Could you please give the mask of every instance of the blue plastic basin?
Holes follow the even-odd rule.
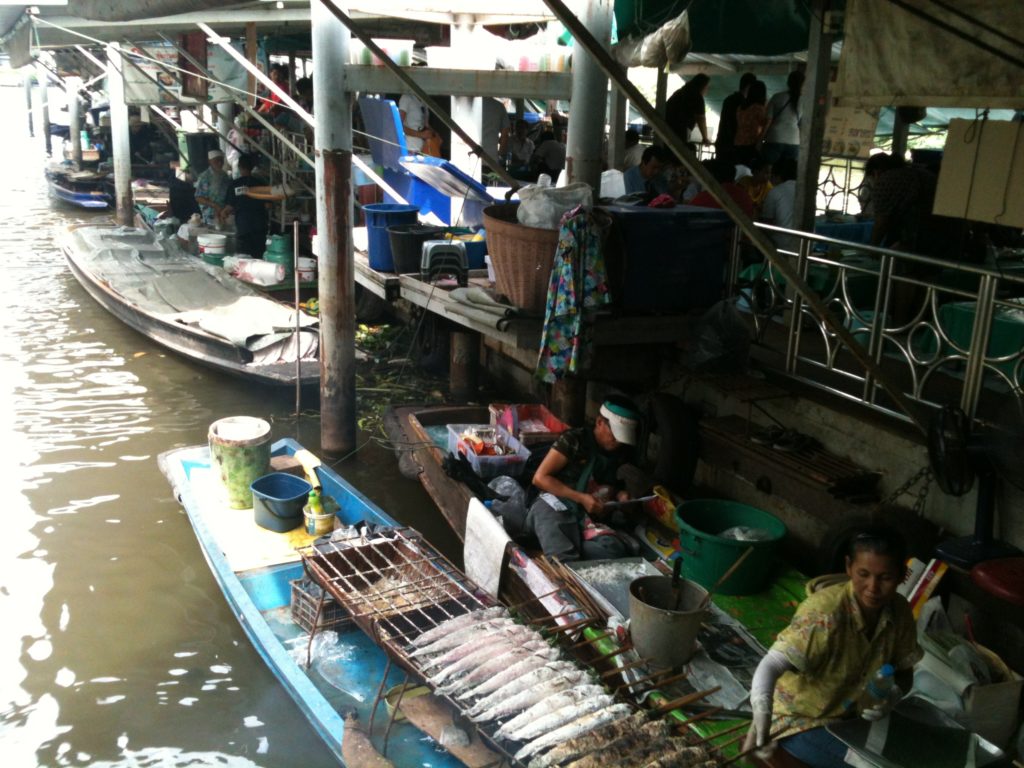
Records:
[[[303,479],[287,473],[276,472],[260,477],[251,484],[255,522],[262,527],[277,532],[286,532],[300,525],[303,519],[303,509],[313,485]]]

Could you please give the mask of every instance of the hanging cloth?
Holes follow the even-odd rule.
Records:
[[[536,374],[541,380],[549,383],[577,372],[581,351],[589,341],[583,338],[584,328],[583,319],[585,311],[596,309],[610,302],[603,248],[603,242],[607,227],[606,216],[578,206],[563,215],[560,224],[559,239],[550,277],[544,323]]]

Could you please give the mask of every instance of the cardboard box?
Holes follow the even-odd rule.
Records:
[[[969,688],[964,696],[965,709],[971,728],[989,741],[1004,749],[1008,746],[1019,725],[1018,721],[1021,692],[1024,681],[1020,676],[1014,675],[1014,680],[986,685],[974,685]]]

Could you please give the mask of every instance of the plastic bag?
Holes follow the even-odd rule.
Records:
[[[511,534],[519,534],[524,524],[526,513],[526,493],[522,486],[514,479],[508,476],[497,476],[488,483],[488,487],[499,496],[489,503],[489,508],[495,516],[500,518],[503,524]]]
[[[696,371],[719,373],[743,373],[747,367],[750,343],[750,332],[744,319],[732,300],[723,300],[712,306],[697,323],[694,334],[695,343],[688,353],[686,363],[690,369]]]
[[[521,188],[518,192],[521,201],[517,213],[517,221],[524,226],[545,229],[558,229],[561,218],[566,212],[580,205],[589,208],[593,203],[593,193],[590,185],[582,182],[576,182],[563,187],[555,188],[531,185]]]
[[[719,537],[732,540],[748,542],[763,541],[767,541],[772,538],[770,533],[764,529],[745,526],[734,526],[719,533]]]

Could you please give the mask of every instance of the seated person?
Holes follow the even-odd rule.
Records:
[[[894,530],[880,527],[866,530],[853,536],[846,559],[846,571],[851,580],[816,591],[799,606],[789,626],[782,631],[757,668],[751,684],[752,723],[744,748],[767,747],[769,735],[785,731],[778,745],[811,768],[842,768],[847,747],[823,727],[839,719],[858,716],[874,721],[886,715],[899,694],[913,686],[913,665],[923,657],[917,641],[916,623],[906,599],[896,591],[905,574],[906,544]],[[886,663],[894,666],[897,689],[890,701],[876,703],[860,712],[856,703],[867,683]]]
[[[795,223],[795,206],[797,162],[791,158],[780,158],[772,168],[772,188],[766,195],[762,206],[761,217],[765,223],[793,230]],[[779,249],[794,251],[798,248],[799,242],[795,236],[777,232],[770,232],[769,235]]]
[[[643,151],[640,163],[626,170],[623,175],[623,180],[626,194],[642,193],[657,194],[668,193],[668,187],[662,173],[672,156],[668,150],[660,146],[649,146]]]
[[[517,119],[514,128],[514,132],[508,143],[508,169],[515,178],[529,178],[529,165],[535,149],[535,145],[528,135],[529,124],[523,119]]]
[[[614,499],[620,501],[628,499],[628,493],[618,489],[617,470],[631,458],[631,448],[636,445],[640,415],[629,401],[619,398],[608,398],[602,405],[593,429],[577,428],[563,433],[551,448],[534,474],[533,484],[540,493],[521,519],[513,519],[514,515],[505,514],[505,522],[511,534],[531,533],[536,536],[544,553],[564,561],[623,557],[630,552],[620,534],[600,522],[608,522],[609,516],[603,505]]]
[[[175,171],[169,183],[168,200],[168,207],[160,214],[159,218],[175,217],[180,223],[188,222],[193,213],[200,213],[200,207],[196,200],[195,188],[192,179],[191,172],[187,169],[182,171],[178,162],[172,162],[171,166]]]
[[[566,145],[556,139],[553,131],[546,131],[541,134],[539,142],[530,161],[532,171],[539,175],[544,173],[549,175],[553,183],[557,181],[558,177],[565,165],[566,153]]]
[[[748,193],[740,185],[735,182],[735,166],[730,162],[717,159],[711,159],[701,162],[704,166],[719,183],[727,194],[737,203],[746,216],[752,218],[754,213],[754,205]],[[720,204],[707,190],[703,190],[690,200],[689,205],[713,208],[721,208]]]
[[[761,157],[754,157],[750,162],[749,167],[751,173],[740,178],[737,183],[746,191],[754,204],[755,218],[759,217],[766,197],[773,187],[771,180],[771,167]]]

